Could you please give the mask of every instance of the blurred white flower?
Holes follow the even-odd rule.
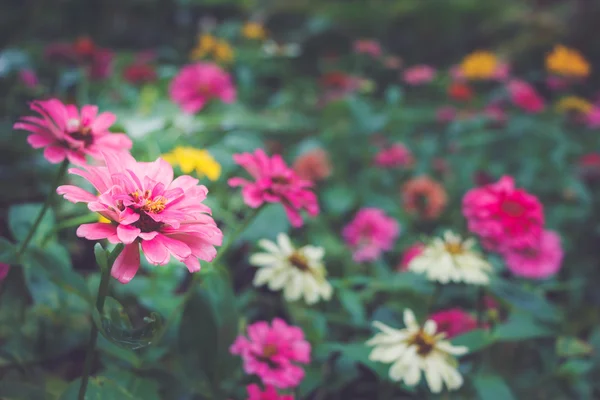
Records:
[[[270,57],[280,56],[285,57],[296,57],[300,55],[301,51],[300,45],[296,44],[297,43],[280,44],[273,40],[269,38],[263,45],[262,49],[265,54]]]
[[[472,239],[463,240],[460,236],[447,230],[442,238],[434,238],[432,242],[426,246],[422,253],[410,261],[408,268],[409,270],[420,274],[425,274],[429,280],[438,282],[444,284],[451,282],[463,282],[468,284],[485,285],[489,284],[489,278],[488,274],[493,270],[491,265],[477,252],[471,249],[476,242]]]
[[[268,285],[269,289],[276,291],[283,290],[283,294],[286,300],[291,301],[299,300],[302,296],[307,304],[315,304],[319,299],[328,300],[332,297],[332,287],[326,279],[326,271],[322,261],[324,254],[324,248],[307,245],[295,250],[289,238],[285,233],[280,233],[277,238],[277,243],[264,239],[259,241],[259,245],[267,251],[254,254],[250,257],[250,264],[260,267],[254,278],[253,285],[258,286]]]
[[[147,135],[153,132],[160,130],[164,128],[166,122],[166,118],[159,116],[153,117],[135,116],[123,118],[122,123],[124,127],[127,134],[133,138],[142,138]]]
[[[369,346],[375,346],[368,357],[372,361],[387,363],[392,363],[389,372],[390,379],[394,381],[404,381],[407,386],[416,386],[421,379],[421,370],[425,376],[426,381],[431,391],[435,393],[441,392],[444,384],[450,391],[462,387],[463,379],[457,369],[458,363],[454,356],[464,354],[469,350],[463,346],[454,346],[448,341],[444,339],[445,333],[437,333],[437,324],[431,320],[426,321],[422,327],[418,324],[412,311],[405,308],[404,313],[405,329],[395,329],[377,321],[373,325],[381,331],[365,343]]]

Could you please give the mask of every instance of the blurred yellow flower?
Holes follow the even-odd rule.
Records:
[[[561,99],[556,103],[555,108],[558,112],[577,112],[583,114],[587,114],[593,109],[593,105],[588,101],[580,97],[574,96],[568,96]]]
[[[179,166],[184,174],[189,174],[194,170],[199,177],[205,176],[212,181],[216,181],[219,177],[221,173],[221,166],[211,155],[207,150],[202,149],[202,150],[189,147],[177,147],[168,153],[163,155],[162,158],[174,166]]]
[[[218,61],[225,63],[231,62],[234,57],[234,53],[232,47],[225,41],[208,34],[204,34],[199,37],[197,45],[192,50],[189,57],[194,60],[211,57]]]
[[[262,25],[256,22],[248,22],[244,24],[242,30],[242,34],[245,38],[250,39],[256,39],[261,40],[266,38],[266,31]]]
[[[486,51],[475,51],[464,58],[460,65],[460,71],[465,78],[475,80],[489,79],[494,77],[498,64],[497,58],[493,53]]]
[[[546,60],[546,67],[549,72],[564,76],[573,77],[587,77],[590,73],[590,66],[586,59],[575,49],[571,49],[561,45],[556,45],[552,52],[547,55]]]

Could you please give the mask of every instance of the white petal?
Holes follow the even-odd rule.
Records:
[[[436,363],[436,358],[429,358],[425,364],[425,375],[427,383],[430,389],[433,393],[437,393],[441,392],[442,388],[442,377],[441,372]]]
[[[259,266],[266,266],[275,265],[281,262],[277,257],[271,254],[267,253],[258,253],[251,255],[249,259],[249,263],[252,265]]]
[[[435,335],[435,334],[437,330],[437,325],[435,321],[431,320],[427,320],[424,325],[423,328],[424,331],[428,334],[432,336]]]
[[[266,239],[262,239],[258,241],[258,245],[263,248],[267,251],[274,254],[279,254],[282,252],[281,251],[275,242]]]
[[[290,240],[289,236],[288,236],[284,233],[280,233],[277,237],[277,241],[280,249],[283,254],[287,255],[291,254],[294,250],[294,248]]]
[[[411,309],[405,309],[403,315],[403,320],[406,327],[412,330],[414,330],[419,329],[419,325],[417,324],[415,316]]]

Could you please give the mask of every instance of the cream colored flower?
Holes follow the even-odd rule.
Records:
[[[432,242],[426,246],[422,253],[410,261],[408,269],[416,273],[425,274],[429,280],[439,282],[443,284],[451,282],[463,282],[468,284],[485,285],[489,284],[489,278],[488,274],[492,271],[492,266],[477,252],[471,249],[476,242],[472,239],[463,240],[460,236],[449,231],[446,231],[443,238],[434,238]]]
[[[387,363],[392,363],[389,372],[390,379],[394,381],[402,381],[409,386],[416,386],[421,379],[422,372],[431,391],[435,393],[441,392],[444,384],[450,391],[462,387],[463,379],[457,369],[458,363],[454,356],[464,354],[469,350],[463,346],[454,346],[448,341],[444,339],[445,333],[437,333],[437,324],[431,320],[426,321],[422,327],[418,324],[412,311],[405,308],[404,313],[405,329],[394,329],[378,321],[373,324],[381,331],[365,343],[374,347],[368,358],[372,361]]]
[[[259,241],[259,245],[267,252],[256,253],[250,257],[250,263],[260,268],[255,275],[253,283],[256,286],[268,285],[269,289],[276,291],[283,290],[283,294],[286,300],[291,301],[299,300],[302,296],[307,304],[315,304],[319,299],[330,300],[332,293],[332,287],[326,279],[326,271],[322,261],[324,254],[324,248],[307,245],[298,249],[294,248],[287,234],[280,233],[277,238],[277,243],[264,239]]]

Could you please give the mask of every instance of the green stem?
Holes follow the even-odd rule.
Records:
[[[43,244],[47,243],[50,238],[55,234],[63,229],[81,225],[82,224],[96,222],[98,221],[98,214],[94,213],[90,213],[92,214],[87,214],[70,218],[56,224],[54,228],[49,232],[45,236],[42,241],[42,245]]]
[[[17,251],[17,256],[20,257],[24,253],[37,230],[54,197],[57,188],[59,184],[66,172],[69,163],[67,159],[65,159],[60,166],[59,171],[54,180],[51,191],[48,195],[43,206],[36,219],[34,223],[30,229],[26,237],[19,247]]]
[[[255,218],[258,214],[262,207],[258,207],[260,208],[253,209],[245,219],[231,234],[228,239],[219,250],[218,253],[211,263],[214,265],[216,265],[222,255],[226,253],[231,246],[238,238],[242,232],[246,230],[246,229]]]
[[[108,293],[112,267],[116,259],[123,249],[124,245],[119,243],[110,254],[108,262],[108,267],[101,271],[101,280],[99,286],[96,302],[96,306],[101,316],[104,306],[106,297]],[[94,353],[99,330],[93,321],[92,324],[89,343],[88,344],[80,388],[78,396],[78,400],[84,400],[92,365]]]

